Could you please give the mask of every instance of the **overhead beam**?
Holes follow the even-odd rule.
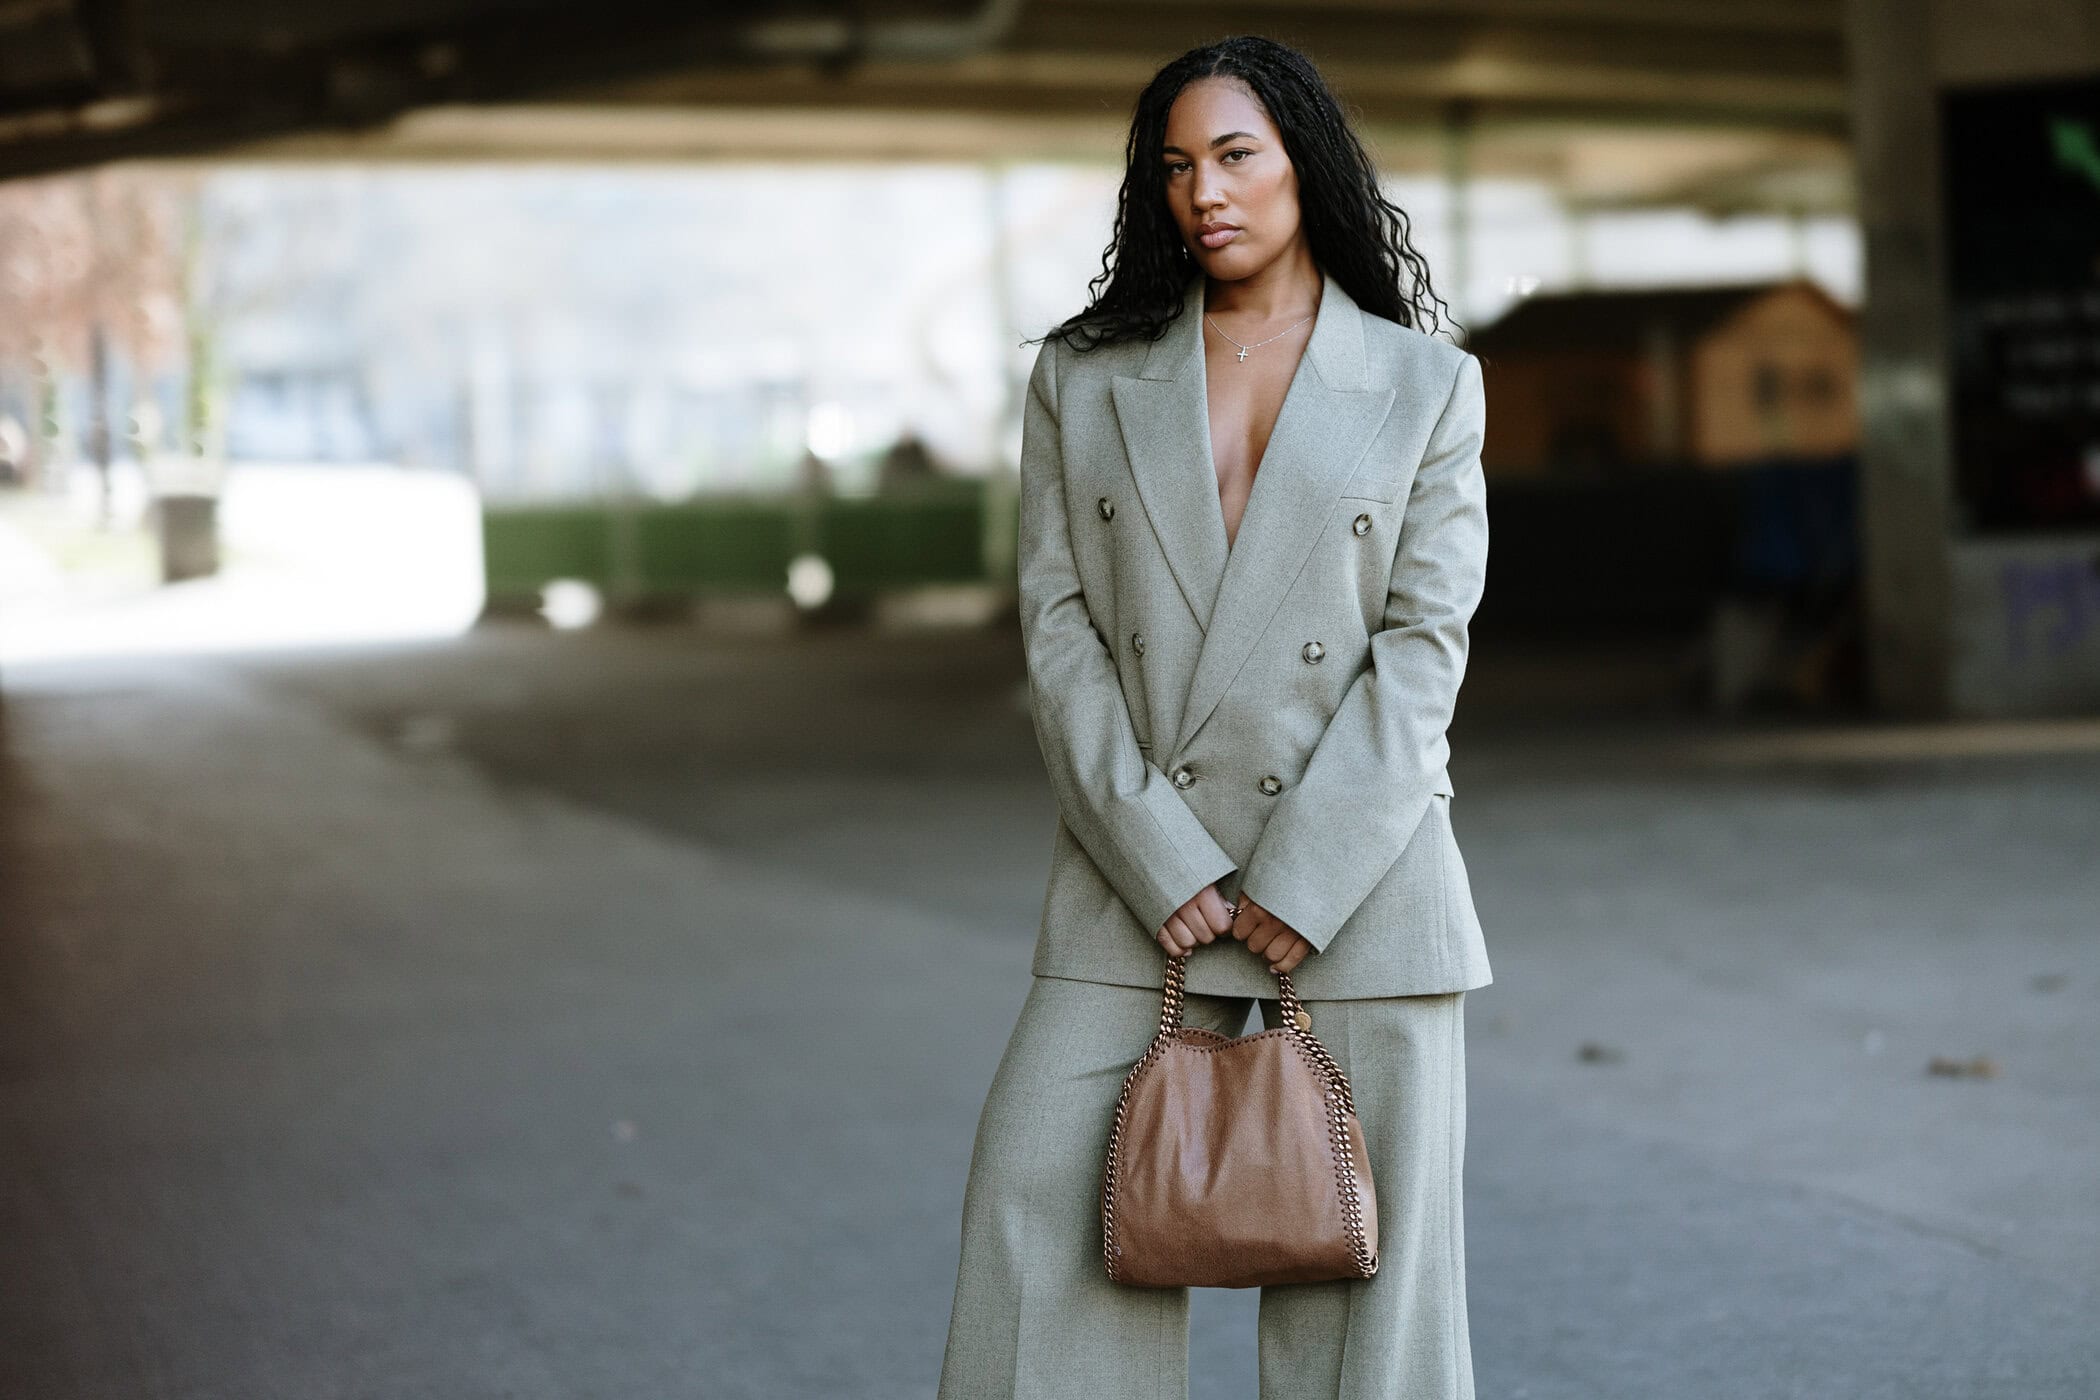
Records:
[[[345,35],[366,11],[326,11],[326,42],[302,40],[302,4],[191,0],[201,33],[217,33],[232,14],[274,10],[285,22],[239,50],[169,46],[174,0],[0,0],[0,38],[76,24],[85,68],[51,67],[42,94],[67,93],[65,104],[0,111],[0,175],[37,173],[120,158],[292,146],[356,146],[381,159],[419,111],[546,105],[554,109],[840,114],[905,130],[908,117],[967,123],[1109,116],[1120,122],[1159,63],[1189,45],[1226,33],[1269,33],[1307,49],[1368,128],[1400,134],[1437,128],[1453,104],[1465,104],[1481,129],[1588,123],[1725,128],[1840,140],[1847,134],[1845,69],[1837,0],[1268,0],[1241,4],[1168,0],[1003,0],[965,9],[867,4],[788,8],[758,0],[698,6],[666,0],[601,0],[591,6],[520,7],[491,0],[438,0],[423,27]],[[0,102],[8,72],[27,80],[20,49],[0,41]],[[490,123],[501,155],[516,123]],[[139,32],[161,47],[139,50]]]

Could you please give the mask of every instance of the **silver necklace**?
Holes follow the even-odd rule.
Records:
[[[1204,320],[1224,338],[1239,348],[1235,359],[1241,362],[1245,361],[1250,350],[1269,343],[1289,333],[1317,314],[1317,307],[1315,312],[1309,314],[1273,336],[1250,345],[1240,343],[1221,330],[1206,312]]]

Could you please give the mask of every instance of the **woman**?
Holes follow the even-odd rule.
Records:
[[[1485,411],[1478,361],[1431,331],[1427,271],[1332,95],[1304,56],[1268,40],[1239,37],[1190,52],[1162,69],[1138,100],[1115,233],[1094,305],[1050,333],[1034,364],[1024,422],[1018,579],[1034,721],[1060,813],[1030,990],[983,1107],[964,1204],[961,1258],[940,1389],[941,1400],[1183,1398],[1187,1382],[1187,1290],[1128,1287],[1106,1277],[1098,1211],[1101,1166],[1120,1081],[1158,1026],[1165,957],[1187,955],[1187,1023],[1237,1035],[1256,1004],[1267,1027],[1280,1023],[1274,970],[1290,972],[1317,1032],[1351,1077],[1380,1203],[1382,1259],[1372,1279],[1264,1288],[1258,1317],[1261,1397],[1471,1397],[1461,1190],[1465,1109],[1462,993],[1492,980],[1450,816],[1447,731],[1465,664],[1468,624],[1483,589],[1488,534],[1479,454]]]

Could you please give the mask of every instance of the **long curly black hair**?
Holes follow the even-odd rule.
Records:
[[[1155,341],[1180,313],[1183,291],[1200,266],[1186,248],[1166,202],[1161,154],[1169,111],[1184,88],[1201,78],[1223,76],[1241,79],[1250,87],[1277,128],[1297,174],[1302,226],[1313,258],[1364,310],[1432,334],[1449,307],[1432,289],[1427,264],[1410,242],[1408,214],[1382,196],[1372,161],[1349,124],[1342,105],[1308,57],[1292,47],[1262,36],[1233,36],[1190,50],[1161,68],[1139,96],[1129,132],[1113,237],[1103,252],[1102,271],[1089,282],[1090,306],[1027,344],[1058,337],[1077,351],[1140,337]]]

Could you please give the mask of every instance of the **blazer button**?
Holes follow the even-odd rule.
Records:
[[[1279,778],[1274,775],[1263,776],[1259,783],[1259,788],[1264,794],[1273,796],[1281,791],[1282,784]]]
[[[1367,512],[1356,516],[1352,525],[1353,532],[1360,537],[1370,530],[1372,523],[1372,518]]]
[[[1112,501],[1105,496],[1098,499],[1098,508],[1101,516],[1105,521],[1113,518],[1115,511],[1115,507]]]
[[[1172,775],[1172,781],[1177,788],[1186,789],[1192,785],[1195,780],[1195,776],[1188,766],[1184,765],[1176,768]]]
[[[1302,653],[1303,659],[1310,664],[1317,664],[1324,656],[1324,648],[1319,641],[1310,641],[1303,646]]]
[[[1133,632],[1131,642],[1134,651],[1140,656],[1144,653],[1146,644],[1141,632]]]

